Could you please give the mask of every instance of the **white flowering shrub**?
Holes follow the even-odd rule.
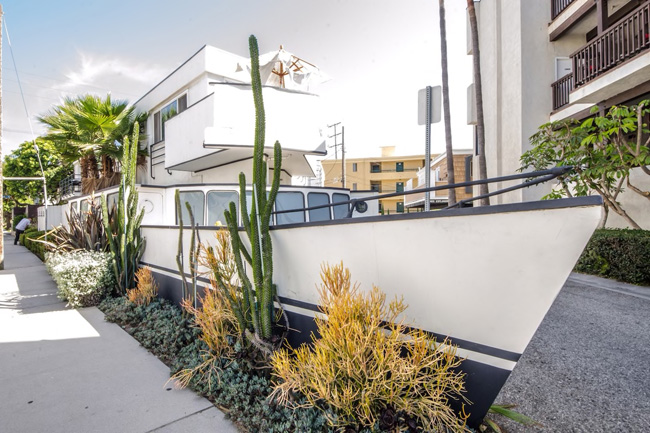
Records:
[[[48,271],[52,276],[58,287],[58,298],[68,301],[68,305],[74,308],[93,306],[98,305],[103,298],[115,288],[115,280],[112,268],[110,253],[83,250],[83,251],[64,252],[48,254],[46,260],[46,264]]]

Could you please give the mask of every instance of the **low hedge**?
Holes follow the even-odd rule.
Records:
[[[35,228],[29,227],[20,237],[20,243],[31,251],[43,261],[45,260],[45,255],[46,249],[44,244],[33,240],[37,239],[41,237],[46,233],[44,231],[40,231]]]
[[[582,254],[576,266],[575,271],[604,277],[634,284],[650,286],[650,231],[626,229],[597,229]]]

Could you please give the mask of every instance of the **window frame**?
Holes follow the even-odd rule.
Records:
[[[166,103],[158,110],[154,112],[153,116],[154,140],[153,144],[165,141],[165,133],[164,124],[169,120],[187,110],[188,106],[188,91],[186,91],[173,98]],[[163,118],[163,111],[174,104],[176,104],[176,113],[164,119]]]
[[[236,207],[236,215],[239,216],[240,210],[240,196],[238,191],[232,190],[209,190],[205,192],[205,203],[206,223],[211,226],[217,224],[211,222],[211,213],[209,203],[209,195],[213,193],[223,193],[234,194],[236,197],[235,203]],[[222,214],[222,218],[216,221],[223,220],[222,225],[225,226],[227,225],[224,217]],[[227,211],[229,209],[229,205],[226,208]]]
[[[197,226],[203,226],[205,221],[206,205],[206,195],[205,191],[201,190],[184,190],[179,192],[179,200],[180,198],[180,194],[189,193],[201,193],[203,198],[202,204],[203,208],[202,211],[201,220],[199,224],[197,221],[197,215],[198,214],[194,213],[195,222]],[[175,224],[179,226],[179,218],[176,207],[175,210]],[[185,207],[185,202],[181,200],[181,213],[187,210],[186,205]],[[190,226],[190,220],[186,221],[183,221],[183,227]]]
[[[295,212],[290,212],[279,214],[274,214],[275,220],[275,225],[284,225],[302,223],[306,222],[306,217],[304,209],[305,207],[305,194],[301,191],[279,191],[277,194],[274,205],[274,210],[279,211],[289,210],[296,209]],[[278,205],[279,203],[278,199],[282,196],[286,196],[291,195],[293,196],[299,194],[301,198],[302,206],[294,208],[278,209]],[[282,219],[287,218],[297,217],[300,213],[302,217],[302,221],[286,221],[280,222]]]
[[[327,208],[309,210],[308,212],[309,222],[316,221],[332,221],[332,210],[331,212],[332,206]],[[318,195],[319,196],[325,196],[327,200],[327,203],[317,204],[313,204],[313,206],[317,206],[326,204],[328,205],[332,204],[331,199],[329,194],[325,192],[308,192],[307,197],[307,207],[312,207],[312,203],[310,201],[310,197]],[[327,219],[312,219],[312,212],[327,212]]]

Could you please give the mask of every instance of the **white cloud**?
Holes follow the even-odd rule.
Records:
[[[115,93],[127,93],[126,90],[152,87],[164,74],[167,69],[149,62],[140,62],[129,59],[85,53],[79,53],[79,65],[73,70],[65,74],[68,80],[61,89],[69,89],[83,86],[90,87],[95,87],[114,91],[106,88],[112,84],[121,86],[115,89]]]

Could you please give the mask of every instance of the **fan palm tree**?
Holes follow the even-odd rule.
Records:
[[[127,101],[113,100],[109,94],[105,99],[94,95],[85,94],[74,98],[66,98],[61,105],[53,107],[51,111],[38,118],[41,122],[48,126],[48,132],[45,137],[53,142],[65,158],[74,161],[79,160],[82,168],[82,178],[88,178],[111,177],[116,171],[116,163],[122,160],[122,137],[131,133],[136,120],[146,119],[146,113],[136,114],[133,107],[128,105]],[[98,157],[101,162],[101,168],[98,163]]]

